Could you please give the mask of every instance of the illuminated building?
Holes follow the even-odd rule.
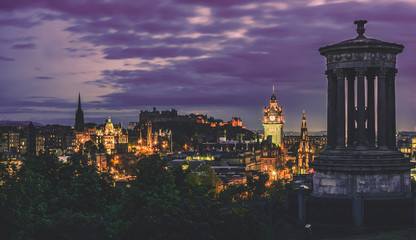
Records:
[[[101,143],[103,145],[107,154],[124,153],[128,152],[128,137],[127,133],[124,133],[120,125],[116,124],[116,128],[112,122],[110,116],[106,121],[104,125],[91,127],[85,127],[83,132],[75,132],[76,138],[76,143],[75,152],[82,150],[86,142],[91,141],[98,147]],[[71,137],[65,140],[69,142],[67,143],[70,148],[75,148],[71,143],[72,138]]]
[[[20,148],[20,134],[17,132],[7,132],[2,134],[2,138],[0,144],[1,144],[1,148],[0,146],[2,152],[10,151],[11,152],[19,152]]]
[[[416,132],[399,132],[398,136],[397,137],[397,143],[398,149],[406,155],[406,156],[414,158],[416,154]]]
[[[286,149],[279,147],[274,144],[270,144],[269,142],[263,142],[261,145],[260,171],[269,174],[269,180],[285,179],[290,178],[289,173],[285,166],[286,164]]]
[[[301,136],[297,153],[297,157],[296,161],[297,163],[298,173],[304,173],[308,170],[309,166],[309,162],[313,161],[312,157],[313,152],[309,138],[307,134],[306,118],[305,111],[303,111],[302,125],[301,128]]]
[[[234,127],[238,127],[236,126],[242,127],[242,122],[241,118],[237,117],[233,117],[231,120],[231,125]]]
[[[67,134],[69,135],[65,136],[65,146],[64,151],[65,149],[66,153],[74,153],[76,148],[76,136],[73,132],[72,134]]]
[[[147,135],[147,146],[148,148],[152,148],[153,144],[152,141],[153,143],[152,134],[152,124],[149,120],[146,124],[147,133],[146,137]]]
[[[58,149],[62,151],[62,153],[72,153],[76,145],[76,135],[73,130],[70,126],[54,125],[47,125],[39,129],[38,135],[43,136],[45,140],[45,150],[49,151],[53,149],[59,153]]]
[[[76,112],[75,123],[75,130],[80,132],[84,130],[84,115],[81,106],[81,98],[79,93],[78,104],[78,108]]]
[[[75,152],[77,152],[81,150],[86,142],[91,140],[91,136],[89,131],[84,131],[82,132],[75,132],[76,140],[76,145]]]
[[[273,88],[273,94],[271,97],[270,102],[270,106],[264,108],[264,117],[263,121],[264,133],[264,139],[266,140],[268,139],[278,147],[282,147],[283,139],[283,128],[284,122],[283,113],[283,109],[277,105],[277,100],[274,91],[274,85]]]
[[[21,137],[20,140],[20,147],[19,152],[23,154],[26,153],[27,149],[27,138],[25,137]]]
[[[41,136],[37,136],[36,139],[36,153],[43,152],[45,151],[45,138]]]
[[[117,129],[111,121],[111,120],[110,116],[106,121],[105,128],[104,126],[104,131],[100,130],[97,130],[96,133],[97,135],[101,136],[101,142],[104,146],[107,154],[112,154],[119,153],[128,152],[128,138],[127,134],[124,134],[122,129],[120,125]]]

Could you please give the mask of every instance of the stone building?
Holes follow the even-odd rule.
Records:
[[[96,131],[97,135],[101,136],[102,141],[101,142],[104,146],[106,150],[106,153],[110,155],[118,153],[124,153],[128,152],[128,137],[127,133],[123,132],[123,128],[122,130],[120,123],[116,128],[112,122],[110,116],[106,121],[104,129],[101,129]]]
[[[180,116],[179,117],[177,110],[173,109],[170,112],[169,110],[163,111],[158,111],[154,106],[153,111],[140,111],[139,115],[140,123],[144,124],[150,121],[154,123],[159,122],[178,121],[184,117]]]
[[[284,123],[283,112],[283,108],[278,106],[277,101],[274,90],[274,85],[273,88],[273,94],[270,99],[270,103],[269,107],[264,108],[263,120],[264,134],[264,140],[269,140],[277,146],[282,148],[283,144],[283,127]]]

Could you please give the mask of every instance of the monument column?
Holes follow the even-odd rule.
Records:
[[[365,100],[365,82],[364,84],[366,68],[356,68],[355,70],[357,77],[357,149],[360,150],[366,149],[365,123],[366,121]]]
[[[336,69],[337,87],[337,89],[336,94],[337,92],[336,101],[336,120],[337,126],[336,149],[341,149],[345,148],[345,73],[343,69]]]
[[[386,145],[387,145],[389,149],[396,149],[396,129],[395,114],[396,116],[395,107],[395,75],[397,71],[396,69],[391,69],[386,76],[386,89],[387,103],[386,101],[387,109],[387,114],[386,112],[387,118],[387,130],[386,128],[387,134],[387,140]]]
[[[330,70],[329,69],[326,73],[328,82],[327,101],[328,106],[327,109],[327,139],[328,149],[334,149],[336,145],[336,143],[337,129],[336,131],[337,125],[336,107],[337,80],[334,71]]]
[[[367,104],[367,117],[368,115],[367,124],[367,140],[370,146],[373,147],[375,146],[375,95],[374,90],[375,92],[374,85],[375,77],[373,73],[368,73],[370,74],[367,74]]]
[[[355,90],[354,86],[355,82],[355,73],[350,73],[347,77],[348,89],[347,94],[347,143],[348,147],[353,146],[355,139]]]
[[[377,144],[379,149],[383,150],[387,150],[386,143],[387,136],[386,135],[386,116],[387,118],[386,111],[386,77],[387,69],[385,68],[380,68],[378,74],[378,97],[377,118]]]

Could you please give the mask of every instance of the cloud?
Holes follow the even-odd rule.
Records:
[[[10,18],[6,19],[0,19],[0,27],[3,26],[7,26],[20,28],[24,28],[26,29],[31,28],[37,25],[41,24],[41,22],[39,21],[35,21],[31,20],[28,18]]]
[[[408,29],[416,29],[416,11],[415,4],[401,2],[373,1],[324,1],[328,4],[314,4],[310,1],[297,0],[276,2],[271,0],[250,1],[246,0],[167,0],[153,1],[143,0],[103,1],[99,0],[83,1],[64,0],[60,1],[32,0],[15,0],[0,5],[0,28],[8,38],[0,40],[0,44],[13,45],[15,50],[35,48],[39,60],[31,66],[18,64],[22,61],[15,61],[16,70],[7,69],[8,73],[22,79],[34,77],[40,80],[46,80],[55,75],[57,70],[45,65],[52,51],[57,58],[56,62],[63,65],[81,61],[95,74],[79,74],[81,80],[72,82],[64,77],[57,77],[53,82],[66,81],[65,85],[77,90],[83,83],[96,91],[90,93],[95,100],[88,103],[91,107],[114,109],[134,109],[138,106],[157,105],[216,106],[225,108],[239,106],[261,107],[267,104],[272,84],[276,85],[279,103],[285,106],[286,121],[299,118],[302,108],[321,117],[320,122],[324,122],[326,97],[325,60],[318,52],[317,48],[356,37],[354,19],[368,18],[366,35],[383,40],[402,42],[406,48],[398,58],[398,88],[414,89],[413,77],[416,73],[412,64],[416,49],[416,32]],[[47,22],[61,30],[48,33],[46,38],[28,32]],[[34,69],[41,65],[43,69],[25,77],[21,69]],[[13,58],[0,57],[4,61],[20,60],[18,55],[26,52],[13,51]],[[54,100],[34,99],[36,107],[43,104],[54,104]],[[27,30],[24,35],[35,35],[37,39],[17,40]],[[407,111],[406,115],[413,119],[416,111]],[[406,101],[398,94],[398,105]],[[67,75],[71,71],[78,72],[76,68],[62,72]],[[26,43],[33,42],[33,47]]]
[[[89,35],[81,38],[82,41],[86,41],[92,43],[97,46],[103,45],[116,46],[118,45],[125,46],[137,45],[140,44],[143,37],[138,36],[133,34],[125,33],[108,33],[110,34],[93,35]]]
[[[200,0],[174,0],[179,3],[192,4],[192,5],[195,4],[208,6],[213,7],[229,7],[239,5],[243,5],[248,3],[252,3],[252,1],[248,0],[229,0],[225,1],[221,0],[212,0],[208,1]]]
[[[55,78],[44,76],[39,76],[34,78],[37,78],[35,79],[44,80],[50,80]]]
[[[2,56],[0,56],[0,61],[14,61],[15,59]]]
[[[104,53],[107,55],[103,58],[110,59],[119,59],[132,58],[153,59],[158,57],[163,58],[168,58],[182,56],[187,56],[191,57],[200,56],[204,54],[204,52],[198,49],[194,48],[186,48],[166,47],[162,47],[144,48],[123,48],[119,47],[109,48],[104,49]]]
[[[37,39],[33,36],[28,36],[26,37],[9,38],[0,38],[0,42],[5,43],[13,43],[23,41],[31,41],[35,39]]]
[[[1,99],[0,112],[2,114],[13,114],[11,113],[19,114],[17,113],[24,114],[35,114],[44,113],[52,114],[57,113],[60,111],[65,111],[65,109],[76,109],[76,101],[70,101],[56,97],[31,96],[21,99],[13,99],[7,98]]]
[[[17,44],[12,46],[12,49],[35,49],[35,44],[29,43],[27,44]]]

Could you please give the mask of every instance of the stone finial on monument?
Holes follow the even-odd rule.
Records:
[[[355,22],[353,23],[357,25],[357,29],[356,30],[358,34],[358,37],[364,37],[365,29],[365,25],[367,22],[367,20],[355,20],[357,21],[353,21]]]

